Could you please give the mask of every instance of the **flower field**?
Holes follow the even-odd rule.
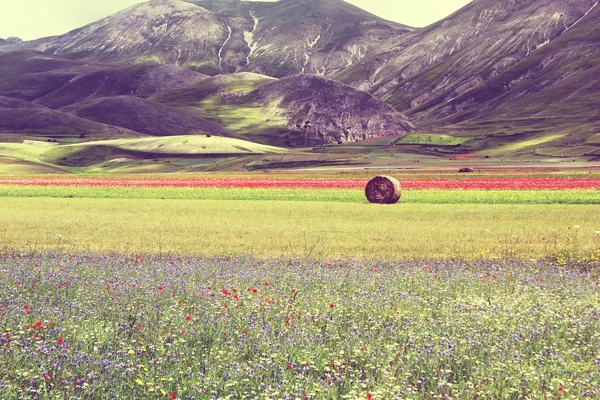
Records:
[[[470,398],[485,399],[598,398],[600,389],[600,280],[597,269],[566,269],[550,262],[522,261],[467,262],[446,260],[413,262],[361,261],[310,262],[304,259],[200,258],[37,254],[28,256],[7,255],[0,261],[0,398],[5,399],[29,398],[226,399],[397,399]]]
[[[101,187],[160,187],[189,188],[259,188],[320,189],[364,189],[369,179],[363,178],[312,178],[300,177],[296,178],[258,177],[174,178],[84,177],[28,177],[26,178],[0,178],[0,185],[77,187],[78,186]],[[402,189],[439,189],[494,190],[546,190],[569,189],[600,189],[600,177],[530,177],[522,178],[506,177],[460,178],[452,177],[422,177],[416,178],[406,177],[401,179]]]
[[[400,203],[392,206],[368,205],[363,192],[368,179],[363,174],[346,178],[260,174],[206,177],[154,177],[36,176],[0,178],[0,399],[424,399],[569,399],[600,398],[600,213],[600,176],[476,176],[438,175],[399,177],[403,190]]]

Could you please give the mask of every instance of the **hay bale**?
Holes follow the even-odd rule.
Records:
[[[395,178],[386,176],[378,176],[369,181],[365,190],[365,195],[370,203],[385,204],[394,204],[398,202],[401,196],[401,187],[399,182]]]

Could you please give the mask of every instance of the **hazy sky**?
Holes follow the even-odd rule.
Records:
[[[18,36],[25,40],[29,40],[46,36],[62,34],[108,15],[119,11],[131,5],[144,1],[140,0],[0,0],[0,38],[6,38],[12,36]],[[469,0],[345,0],[384,18],[412,26],[421,27],[437,21],[450,14],[471,1]]]

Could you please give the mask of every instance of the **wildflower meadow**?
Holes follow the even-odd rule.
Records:
[[[304,259],[202,258],[88,255],[68,256],[47,254],[3,257],[0,270],[3,299],[0,309],[2,321],[0,384],[1,398],[61,398],[310,399],[551,398],[595,398],[600,395],[600,284],[597,269],[574,269],[547,262],[483,261],[469,263],[449,260],[434,262],[341,261],[336,263],[310,262]]]
[[[382,206],[365,202],[363,176],[263,175],[140,177],[57,176],[0,178],[0,399],[538,399],[600,399],[600,178],[592,174],[497,177],[442,175],[400,177],[403,191],[399,204]]]

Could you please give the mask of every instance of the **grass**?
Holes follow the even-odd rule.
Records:
[[[600,291],[600,223],[598,190],[523,191],[493,190],[406,190],[400,204],[388,206],[366,204],[362,190],[78,187],[0,186],[0,360],[0,398],[65,398],[328,399],[539,398],[594,398],[599,391],[598,362]]]
[[[595,207],[587,205],[532,205],[468,204],[445,205],[431,204],[403,204],[399,206],[383,206],[349,203],[276,201],[103,199],[4,198],[0,204],[0,248],[15,249],[58,249],[65,251],[180,253],[185,254],[253,254],[259,256],[297,255],[310,253],[316,257],[377,257],[393,259],[421,258],[502,257],[507,256],[525,258],[560,257],[564,254],[580,258],[595,257],[600,247],[600,218]]]
[[[216,136],[210,137],[203,135],[187,135],[183,136],[153,137],[106,140],[66,145],[48,145],[43,142],[26,141],[27,143],[20,144],[14,143],[0,143],[0,154],[25,159],[53,158],[64,157],[68,154],[92,147],[102,146],[120,150],[149,153],[181,155],[204,154],[234,154],[247,153],[256,154],[285,153],[285,149],[254,143],[239,139]]]
[[[226,128],[239,134],[250,133],[260,134],[269,129],[286,129],[288,121],[284,116],[288,111],[278,106],[279,102],[274,101],[264,106],[229,105],[215,104],[215,99],[211,98],[201,102],[202,109],[212,113],[221,120],[223,124]]]
[[[561,139],[566,135],[563,134],[553,134],[531,139],[523,140],[508,144],[500,146],[500,147],[483,150],[482,149],[482,153],[491,156],[496,156],[509,154],[528,149],[534,148],[540,145],[552,142]]]
[[[586,142],[586,143],[593,144],[600,144],[600,133],[597,133],[589,138]]]
[[[236,154],[245,153],[258,154],[285,153],[287,150],[277,147],[264,145],[234,138],[216,136],[208,137],[204,135],[187,135],[183,136],[174,136],[153,138],[125,139],[110,140],[65,146],[71,148],[77,148],[83,146],[95,146],[97,145],[108,146],[123,150],[149,153],[181,155],[204,154]]]
[[[287,150],[279,147],[269,146],[234,138],[216,136],[208,137],[204,135],[188,135],[182,136],[134,138],[108,140],[62,145],[50,144],[45,142],[27,141],[23,143],[0,143],[0,157],[4,157],[39,164],[40,167],[56,168],[71,172],[94,171],[100,169],[109,170],[113,167],[128,166],[131,158],[136,165],[144,162],[140,158],[168,157],[184,159],[191,156],[198,157],[234,156],[272,154],[288,154]],[[131,167],[136,171],[141,171],[145,169],[149,172],[159,172],[166,167],[156,165],[152,166]],[[0,173],[12,173],[20,171],[3,163],[0,166]],[[112,160],[118,160],[109,164],[103,164]]]
[[[404,136],[396,141],[395,144],[410,144],[429,145],[450,146],[454,146],[468,142],[471,138],[455,137],[447,135],[433,134],[410,134],[405,136]]]
[[[63,256],[41,255],[6,256],[0,268],[0,290],[3,294],[0,345],[0,386],[3,398],[59,398],[336,399],[391,399],[475,398],[495,399],[590,398],[598,396],[598,344],[600,339],[598,270],[568,270],[557,264],[532,261],[461,262],[457,261],[392,263],[388,261],[307,262],[303,259],[208,258],[92,255]]]
[[[30,197],[75,198],[135,199],[175,199],[198,200],[253,200],[258,201],[273,200],[366,203],[364,191],[349,189],[299,189],[273,188],[265,189],[243,188],[181,188],[163,187],[159,188],[147,187],[89,187],[83,186],[57,187],[0,185],[0,197]],[[427,190],[403,190],[400,208],[403,203],[432,204],[600,204],[600,190],[588,190]]]

